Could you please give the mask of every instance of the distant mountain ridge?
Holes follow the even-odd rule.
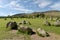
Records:
[[[60,11],[56,10],[50,10],[52,11],[48,11],[44,12],[45,15],[52,16],[60,16]]]
[[[23,16],[29,14],[27,15],[37,14],[41,14],[42,13],[48,16],[60,16],[60,11],[56,10],[52,10],[44,12],[39,12],[27,13],[19,13],[11,16]]]

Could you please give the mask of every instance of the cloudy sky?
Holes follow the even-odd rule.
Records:
[[[1,16],[5,15],[4,16],[8,15],[12,15],[18,13],[26,13],[37,12],[50,10],[60,10],[60,0],[0,0],[0,16]]]

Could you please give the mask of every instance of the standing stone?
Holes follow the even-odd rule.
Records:
[[[24,21],[26,20],[23,21],[19,23],[20,25],[23,24],[27,24],[31,25],[32,24],[28,21]]]
[[[14,29],[18,29],[18,26],[16,22],[8,22],[6,26],[6,28]]]
[[[33,32],[33,31],[30,27],[22,25],[20,25],[20,28],[19,26],[18,31],[23,33],[32,34]]]
[[[49,35],[46,31],[41,28],[39,28],[37,29],[37,33],[39,36],[46,37],[47,36],[48,38]]]
[[[50,17],[51,22],[53,19],[53,17]]]
[[[60,20],[58,20],[53,24],[56,26],[60,26]]]
[[[45,20],[44,25],[49,26],[51,26],[50,22],[46,21]]]

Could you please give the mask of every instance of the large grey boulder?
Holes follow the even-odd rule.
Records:
[[[18,26],[16,22],[9,22],[6,24],[6,28],[14,29],[18,29]]]
[[[19,32],[30,34],[33,34],[33,30],[29,27],[28,26],[20,25],[20,27],[18,29]]]
[[[40,36],[44,37],[48,37],[49,35],[46,31],[41,28],[38,28],[37,30],[37,34]]]
[[[52,15],[50,18],[51,22],[53,19]]]
[[[24,20],[23,19],[22,24],[26,24],[26,21]]]
[[[49,26],[51,26],[50,22],[46,21],[45,20],[44,25]]]
[[[58,20],[53,24],[56,26],[60,26],[60,20]]]

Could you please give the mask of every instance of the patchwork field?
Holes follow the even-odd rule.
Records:
[[[40,18],[30,19],[24,18],[20,18],[16,19],[18,18],[13,18],[12,20],[9,18],[6,19],[8,20],[4,20],[4,18],[1,18],[0,21],[0,40],[60,40],[60,27],[50,26],[45,26],[44,23],[45,19]],[[51,36],[47,38],[46,36],[46,38],[37,36],[37,34],[31,35],[32,36],[25,34],[19,34],[17,30],[10,30],[6,29],[6,26],[7,22],[12,21],[16,21],[18,23],[22,21],[23,20],[25,20],[30,22],[32,24],[30,25],[26,25],[30,27],[35,31],[37,28],[41,28],[40,27],[47,31]],[[54,24],[55,21],[50,21],[52,20],[46,19],[52,24]]]

